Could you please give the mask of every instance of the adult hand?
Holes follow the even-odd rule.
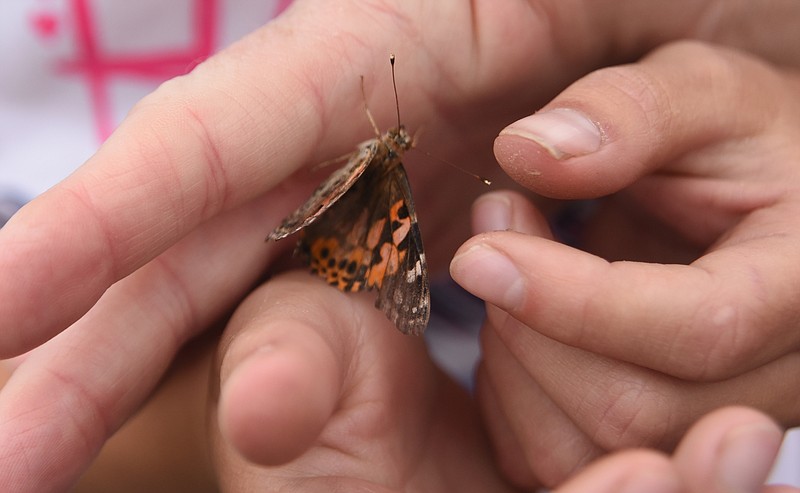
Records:
[[[426,138],[420,144],[435,155],[455,161],[470,158],[487,164],[489,144],[500,126],[549,99],[566,84],[595,67],[637,57],[662,41],[689,35],[725,41],[743,25],[737,12],[746,11],[745,25],[758,26],[759,16],[776,13],[775,5],[756,8],[733,6],[711,11],[716,2],[674,2],[644,9],[637,0],[619,1],[616,8],[590,1],[574,3],[541,0],[526,2],[423,2],[297,2],[279,19],[142,100],[93,158],[67,179],[26,206],[0,232],[0,355],[8,357],[39,346],[22,364],[0,394],[0,487],[22,491],[63,490],[76,479],[105,441],[146,398],[183,342],[206,329],[231,309],[278,254],[279,246],[261,244],[264,234],[303,198],[309,187],[276,187],[300,167],[342,154],[371,133],[361,110],[358,75],[365,74],[371,106],[382,127],[393,123],[394,103],[388,94],[387,53],[397,53],[403,119],[411,129],[426,124]],[[457,203],[441,192],[437,173],[452,181],[451,170],[412,170],[424,229],[427,233],[430,265],[436,269],[458,237]],[[777,24],[766,38],[750,37],[751,49],[780,55],[788,49]],[[470,200],[469,194],[459,193],[458,200]],[[794,26],[783,34],[792,40]]]
[[[598,206],[596,224],[589,226],[584,245],[601,256],[552,242],[536,211],[517,194],[492,195],[478,202],[475,213],[477,230],[516,229],[481,234],[464,245],[451,266],[455,280],[491,304],[484,338],[485,364],[481,379],[482,398],[505,469],[519,484],[558,484],[579,466],[609,450],[642,445],[670,450],[697,417],[725,404],[746,404],[765,411],[785,427],[800,424],[797,386],[800,370],[797,291],[800,286],[800,267],[793,257],[800,237],[800,145],[796,136],[800,121],[800,78],[745,54],[685,41],[656,50],[639,63],[602,70],[576,82],[536,115],[513,124],[497,139],[495,150],[502,165],[526,187],[555,197],[590,198],[620,192]],[[625,259],[677,262],[668,264],[610,260]],[[562,141],[566,128],[574,134]]]

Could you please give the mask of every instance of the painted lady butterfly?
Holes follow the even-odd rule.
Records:
[[[311,271],[344,292],[378,289],[378,296],[375,306],[383,311],[402,333],[416,335],[422,334],[428,323],[430,312],[430,296],[426,261],[409,183],[400,156],[413,146],[413,141],[399,120],[397,127],[381,134],[368,108],[364,97],[366,113],[376,133],[376,137],[360,144],[355,152],[347,157],[348,163],[336,171],[316,189],[306,202],[286,218],[266,239],[278,240],[302,230],[297,250],[310,263]],[[390,58],[394,85],[394,54]]]

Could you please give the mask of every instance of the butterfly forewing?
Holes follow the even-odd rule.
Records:
[[[295,233],[313,222],[341,197],[359,178],[366,168],[373,160],[376,149],[376,138],[359,145],[359,150],[351,155],[346,165],[335,171],[316,189],[305,203],[284,219],[280,225],[268,235],[267,240],[278,240]]]
[[[394,249],[390,252],[399,259],[397,271],[383,277],[376,306],[382,310],[398,329],[407,334],[420,335],[426,328],[430,316],[429,297],[429,282],[427,276],[427,266],[413,202],[407,177],[403,165],[399,163],[387,179],[386,187],[391,190],[388,195],[390,226]]]

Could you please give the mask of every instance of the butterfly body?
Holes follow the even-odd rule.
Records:
[[[277,240],[299,231],[301,235],[297,250],[308,262],[312,271],[332,285],[345,292],[378,290],[376,307],[382,310],[402,333],[420,335],[427,325],[430,312],[427,266],[407,175],[401,161],[402,154],[413,146],[413,140],[401,125],[375,138],[362,143],[344,166],[336,171],[314,191],[309,200],[287,217],[267,238]]]

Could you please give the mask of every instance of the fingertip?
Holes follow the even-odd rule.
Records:
[[[511,228],[511,204],[509,198],[501,192],[491,192],[480,196],[473,204],[472,209],[472,228],[473,234],[479,234],[484,232],[505,230]]]
[[[474,295],[509,312],[527,323],[533,323],[533,318],[554,317],[549,323],[557,323],[559,327],[566,320],[564,315],[565,303],[572,303],[577,307],[582,301],[579,295],[596,292],[597,279],[603,279],[608,263],[602,259],[565,245],[546,239],[511,231],[494,231],[472,237],[458,249],[450,263],[450,276],[462,287]]]
[[[508,233],[488,233],[469,241],[457,251],[450,264],[450,272],[453,279],[466,290],[480,298],[510,311],[518,308],[522,303],[525,295],[524,288],[524,279],[517,266],[505,253],[492,246],[489,241],[483,241],[502,234],[512,240]]]
[[[686,491],[677,473],[668,458],[656,452],[644,450],[633,450],[615,454],[595,462],[579,473],[572,479],[557,489],[552,493],[580,493],[590,491],[594,493],[680,493]]]
[[[299,324],[284,324],[281,336],[274,337],[269,341],[257,344],[257,348],[236,363],[223,365],[222,384],[219,407],[219,425],[223,437],[247,460],[262,465],[277,465],[286,463],[300,456],[314,443],[335,409],[338,393],[341,385],[337,363],[333,353],[324,340],[313,330]],[[228,354],[236,354],[239,348],[232,347]],[[243,342],[252,346],[253,340]]]
[[[775,424],[765,420],[738,426],[726,434],[723,442],[719,464],[716,470],[717,479],[723,487],[722,491],[757,491],[767,479],[782,442],[782,432]]]
[[[601,68],[574,82],[541,111],[510,124],[496,139],[494,149],[497,160],[509,175],[524,186],[546,196],[562,198],[593,198],[616,192],[658,168],[684,174],[695,161],[685,158],[694,152],[728,140],[736,141],[762,133],[773,123],[776,106],[785,101],[785,87],[770,69],[748,55],[695,41],[668,43],[636,63]],[[714,169],[705,164],[699,172],[723,175],[730,171],[724,166]],[[699,170],[689,170],[695,176]]]
[[[607,139],[605,131],[592,117],[578,109],[558,107],[541,111],[513,123],[501,131],[494,143],[494,153],[499,164],[514,180],[527,188],[545,196],[565,199],[596,197],[609,191],[603,180],[596,180],[598,171],[590,169],[603,159],[599,156]]]
[[[701,418],[687,433],[675,453],[675,464],[690,485],[697,491],[759,491],[769,474],[782,442],[783,432],[777,424],[761,412],[745,407],[734,406],[717,410]]]
[[[546,196],[550,196],[555,191],[549,186],[550,176],[546,171],[555,165],[557,161],[540,143],[517,134],[509,133],[504,130],[494,141],[493,149],[496,160],[506,173],[515,181],[526,188]]]
[[[506,190],[500,190],[487,193],[480,196],[474,203],[472,209],[472,228],[474,234],[495,231],[512,230],[521,233],[543,237],[552,238],[546,218],[533,204],[528,198],[517,192]]]
[[[552,239],[552,235],[546,218],[524,194],[507,190],[500,190],[484,194],[475,201],[472,208],[472,229],[475,236],[463,244],[455,254],[450,265],[450,272],[454,279],[469,291],[471,285],[481,286],[487,274],[497,273],[504,286],[520,277],[513,262],[508,261],[506,254],[496,247],[497,243],[506,244],[537,237]],[[511,298],[519,299],[513,291]],[[490,292],[500,293],[493,289],[486,289]]]

